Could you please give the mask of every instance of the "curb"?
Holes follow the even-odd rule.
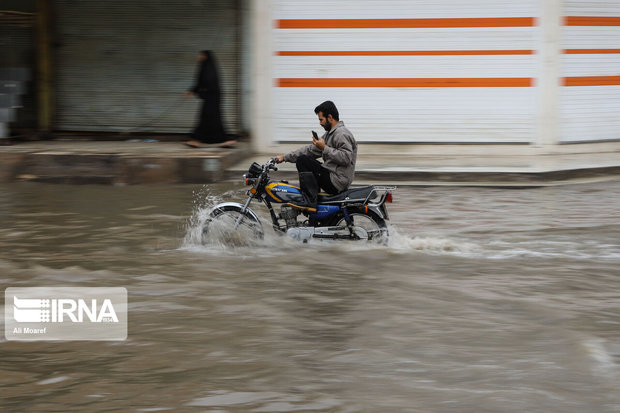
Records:
[[[234,149],[223,152],[204,152],[198,155],[175,155],[161,154],[137,155],[129,154],[53,153],[49,152],[37,153],[0,153],[0,183],[25,181],[68,184],[106,184],[111,185],[202,183],[210,183],[222,180],[226,169],[248,155],[242,150]]]

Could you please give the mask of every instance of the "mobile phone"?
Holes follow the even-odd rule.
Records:
[[[318,135],[315,131],[312,131],[313,139],[319,140]]]

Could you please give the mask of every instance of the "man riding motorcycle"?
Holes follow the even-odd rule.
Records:
[[[339,113],[333,101],[325,101],[315,108],[320,124],[327,132],[320,138],[313,132],[313,142],[287,154],[277,156],[278,163],[285,162],[295,162],[298,172],[301,192],[303,196],[303,203],[288,205],[310,212],[316,212],[317,200],[318,193],[321,188],[329,194],[335,194],[345,191],[353,181],[357,154],[357,144],[353,135],[339,119]],[[323,164],[316,160],[319,156],[324,160]]]

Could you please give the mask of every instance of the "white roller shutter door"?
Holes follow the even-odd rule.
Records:
[[[360,142],[418,142],[529,143],[535,140],[537,108],[535,80],[539,69],[535,52],[538,40],[535,19],[538,13],[538,1],[531,0],[522,2],[482,0],[466,2],[453,0],[423,1],[326,1],[276,0],[272,9],[274,21],[273,92],[274,140],[281,142],[307,142],[310,129],[319,127],[312,109],[323,100],[334,100],[340,111],[341,117]]]
[[[582,1],[568,1],[564,3],[566,15],[562,38],[564,50],[562,58],[562,68],[564,79],[560,98],[561,142],[565,143],[620,140],[620,2],[611,0],[605,1],[597,0]]]

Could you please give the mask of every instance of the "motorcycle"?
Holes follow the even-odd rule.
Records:
[[[316,212],[304,211],[287,204],[300,204],[303,199],[299,186],[292,185],[286,180],[275,181],[270,179],[270,171],[277,171],[277,158],[273,158],[263,165],[253,162],[247,173],[243,175],[246,185],[251,187],[246,193],[248,197],[246,203],[226,202],[217,205],[210,210],[202,228],[202,244],[208,244],[213,237],[230,236],[234,233],[245,238],[262,239],[264,235],[263,226],[257,214],[249,206],[253,199],[265,204],[270,214],[274,231],[305,243],[312,239],[368,241],[386,244],[389,234],[386,222],[389,218],[385,204],[393,201],[392,192],[396,187],[375,185],[352,188],[336,195],[319,194]],[[274,209],[274,204],[282,204],[278,214]]]

